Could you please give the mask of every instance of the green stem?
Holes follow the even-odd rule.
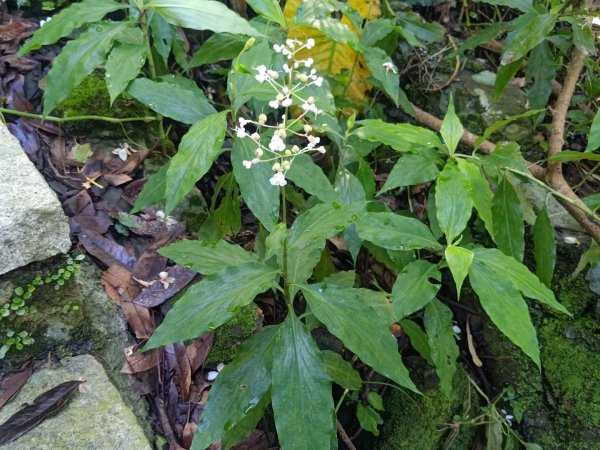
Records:
[[[349,392],[349,390],[347,389],[345,389],[335,408],[335,414],[336,416],[338,412],[343,402],[343,401]]]
[[[0,108],[0,114],[10,114],[29,118],[38,119],[43,121],[56,122],[60,123],[64,122],[86,120],[95,120],[113,123],[137,122],[150,122],[158,120],[157,117],[146,116],[142,117],[120,118],[116,118],[101,116],[89,115],[66,117],[63,118],[50,116],[46,116],[39,114],[30,113],[4,108]]]

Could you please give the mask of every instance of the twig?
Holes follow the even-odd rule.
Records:
[[[344,443],[345,443],[349,450],[356,450],[356,448],[340,422],[340,421],[336,419],[337,432]]]
[[[87,120],[92,120],[103,121],[113,123],[138,122],[140,121],[145,122],[150,122],[158,120],[156,117],[149,116],[125,118],[116,118],[100,116],[90,115],[66,117],[63,118],[51,116],[47,116],[19,111],[6,108],[0,108],[0,114],[7,114],[14,115],[46,121],[62,123],[63,122]]]

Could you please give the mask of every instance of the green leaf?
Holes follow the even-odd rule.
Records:
[[[493,219],[491,207],[493,195],[488,181],[478,166],[471,162],[463,159],[457,159],[457,163],[458,167],[471,186],[471,191],[473,204],[480,218],[484,223],[486,229],[491,236],[493,236]]]
[[[556,245],[553,227],[549,217],[546,205],[539,213],[533,228],[534,254],[536,265],[536,274],[541,282],[550,289],[556,260]]]
[[[445,32],[444,27],[437,23],[425,22],[421,16],[412,12],[398,12],[396,15],[397,21],[401,31],[401,34],[408,40],[410,35],[413,39],[413,42],[415,38],[429,43],[440,42],[443,38]],[[412,45],[422,45],[419,43],[409,44]]]
[[[497,183],[500,178],[500,175],[504,175],[504,171],[502,169],[509,167],[524,172],[528,172],[527,166],[520,151],[518,144],[512,142],[505,145],[498,144],[494,152],[481,158],[482,167],[486,174],[493,181]]]
[[[173,30],[170,24],[163,19],[159,14],[153,14],[150,20],[150,28],[152,36],[152,40],[153,46],[156,51],[162,58],[163,62],[167,65],[169,56],[170,55],[173,43]]]
[[[462,233],[471,216],[473,205],[473,191],[468,179],[453,160],[449,160],[438,177],[435,190],[436,214],[440,228],[445,233],[447,242],[450,243]]]
[[[490,270],[509,280],[515,288],[521,291],[525,296],[536,300],[558,311],[569,314],[566,308],[556,301],[555,297],[552,291],[542,284],[535,275],[528,270],[527,267],[511,257],[506,255],[497,249],[477,248],[473,249],[474,257],[474,261],[478,261],[478,264],[490,267]]]
[[[361,43],[364,47],[371,47],[373,46],[393,32],[394,32],[395,23],[392,19],[381,18],[377,19],[369,20],[365,23],[360,39]]]
[[[240,308],[250,303],[258,294],[267,290],[277,275],[277,271],[261,263],[252,262],[237,266],[225,268],[204,278],[198,283],[189,288],[183,296],[178,300],[144,347],[144,351],[171,343],[191,339],[214,330],[219,326],[234,316]]]
[[[440,171],[438,165],[441,161],[434,152],[424,152],[420,154],[406,154],[400,157],[390,172],[384,185],[379,192],[379,195],[397,187],[421,184],[436,178]]]
[[[453,245],[449,245],[445,250],[445,257],[446,261],[455,281],[457,292],[457,298],[460,299],[460,294],[462,285],[468,273],[468,270],[474,257],[473,252],[464,248]]]
[[[369,213],[365,214],[357,220],[356,225],[359,236],[363,239],[371,242],[383,248],[394,250],[402,250],[426,248],[437,249],[441,248],[440,244],[436,240],[427,226],[418,220],[393,213],[382,212],[380,213]]]
[[[372,307],[367,304],[362,297],[362,290],[344,288],[324,283],[319,284],[301,285],[302,292],[314,315],[326,326],[330,333],[342,340],[347,348],[357,355],[365,363],[372,367],[378,372],[413,391],[418,392],[417,388],[410,379],[408,372],[397,350],[397,343],[389,328],[389,324],[381,320]]]
[[[130,25],[126,21],[116,23],[102,23],[90,28],[87,32],[83,33],[76,39],[68,42],[64,47],[62,51],[55,59],[47,77],[47,85],[45,90],[43,111],[45,116],[51,112],[64,100],[69,96],[73,89],[83,81],[94,69],[105,61],[106,55],[111,47],[116,36]]]
[[[325,362],[327,372],[331,380],[345,389],[352,390],[360,390],[362,386],[362,380],[357,371],[353,369],[352,364],[345,360],[338,353],[327,350],[322,350],[322,355]]]
[[[350,205],[340,205],[336,203],[323,203],[313,207],[298,217],[290,229],[288,235],[288,272],[289,282],[293,284],[302,283],[308,279],[321,256],[321,252],[325,246],[326,240],[336,235],[351,225],[364,207],[360,202]]]
[[[494,236],[494,240],[500,250],[520,261],[523,259],[524,245],[524,233],[523,210],[515,189],[505,175],[501,180],[498,186],[492,202],[492,207]]]
[[[433,299],[437,294],[442,284],[431,283],[431,279],[441,282],[441,275],[437,266],[425,260],[421,259],[408,264],[404,268],[398,275],[392,289],[393,307],[397,318],[401,319],[421,309]]]
[[[395,124],[384,122],[379,119],[368,119],[355,122],[362,126],[354,132],[359,138],[374,142],[379,142],[389,146],[399,151],[407,151],[410,143],[427,147],[442,148],[441,142],[435,133],[427,129],[409,124]]]
[[[128,93],[155,112],[183,123],[194,124],[200,120],[217,113],[203,93],[192,80],[174,76],[164,77],[164,81],[154,81],[144,78],[135,79],[128,87]]]
[[[526,56],[528,52],[539,44],[551,33],[558,18],[557,14],[540,14],[531,12],[520,16],[519,19],[523,25],[507,35],[504,51],[502,55],[501,64],[507,65]]]
[[[453,155],[463,134],[463,127],[455,111],[453,99],[451,98],[450,102],[449,102],[446,114],[442,123],[440,131],[450,155]]]
[[[284,16],[278,0],[247,0],[247,4],[256,12],[268,20],[278,23],[281,27],[286,28],[286,20]]]
[[[314,196],[325,202],[340,202],[340,198],[336,192],[321,168],[317,166],[309,155],[302,154],[295,157],[293,163],[285,176],[295,183],[299,187],[309,194]]]
[[[484,130],[484,134],[475,141],[474,146],[475,149],[479,148],[479,146],[493,134],[507,125],[513,122],[521,119],[527,117],[538,114],[544,110],[531,110],[524,113],[519,114],[511,116],[507,118],[496,122]]]
[[[483,263],[476,256],[469,270],[470,284],[479,297],[482,306],[490,318],[503,334],[518,346],[540,367],[539,348],[535,329],[531,321],[528,308],[521,295],[502,271],[497,271],[489,265]]]
[[[534,79],[534,86],[529,90],[528,95],[529,107],[535,110],[545,108],[552,91],[552,83],[556,76],[556,69],[552,49],[548,43],[545,41],[538,45],[531,51],[526,69],[526,79]]]
[[[594,117],[591,127],[589,136],[588,137],[588,142],[585,151],[587,153],[597,150],[600,146],[600,109]]]
[[[536,9],[534,8],[532,0],[475,0],[477,3],[481,2],[493,5],[505,6],[511,8],[517,9],[523,12],[536,12]]]
[[[209,37],[193,55],[187,67],[190,69],[207,64],[212,64],[224,60],[232,59],[239,55],[248,40],[245,36],[241,35],[226,33],[217,33]]]
[[[334,430],[332,418],[334,411],[330,380],[320,351],[310,334],[291,310],[280,327],[279,338],[274,353],[272,376],[273,381],[272,394],[272,402],[279,442],[283,450],[291,449],[300,450],[329,450],[331,436]]]
[[[177,205],[193,188],[198,180],[207,173],[216,157],[220,152],[227,126],[227,118],[228,110],[209,116],[195,123],[183,137],[177,152],[170,162],[166,182],[166,202],[165,213],[170,213]]]
[[[265,241],[265,254],[263,259],[267,261],[273,256],[277,255],[277,260],[282,266],[283,249],[286,244],[287,230],[287,226],[284,222],[277,224],[275,228],[270,232]]]
[[[590,246],[581,256],[577,266],[574,271],[569,278],[573,279],[579,275],[581,271],[587,267],[588,265],[592,266],[600,261],[600,246],[594,241],[592,241]]]
[[[296,23],[296,25],[304,24],[317,29],[332,41],[342,44],[346,44],[352,49],[357,50],[360,48],[358,36],[350,27],[338,19],[330,17],[325,17],[320,19],[304,20]]]
[[[374,47],[368,47],[363,50],[363,56],[372,75],[384,91],[394,103],[398,107],[399,100],[400,82],[397,68],[388,54],[380,48]]]
[[[481,30],[477,30],[479,32],[468,39],[461,44],[456,51],[450,54],[449,57],[455,57],[455,54],[461,55],[466,51],[473,49],[496,38],[499,34],[507,29],[509,25],[505,22],[497,22],[493,23]]]
[[[445,305],[436,299],[434,299],[425,306],[424,317],[424,325],[427,332],[431,353],[431,357],[435,365],[436,372],[440,380],[441,391],[449,398],[452,391],[452,382],[456,369],[456,361],[459,354],[459,350],[456,344],[452,324],[452,311]]]
[[[137,77],[146,60],[146,49],[145,45],[139,44],[117,44],[112,49],[107,59],[105,66],[105,77],[107,86],[112,104],[117,97],[125,90],[130,81]]]
[[[358,403],[356,413],[357,418],[359,421],[361,428],[370,432],[375,436],[379,436],[379,431],[377,426],[383,424],[383,421],[378,413],[373,409],[369,406],[365,406],[361,403]]]
[[[234,174],[239,186],[243,198],[247,206],[267,230],[271,231],[278,222],[279,210],[279,189],[273,186],[269,182],[269,178],[272,176],[273,172],[269,164],[261,164],[253,165],[250,170],[244,168],[242,160],[250,160],[255,157],[254,152],[256,148],[256,144],[250,138],[234,139],[231,155],[231,160]]]
[[[399,321],[404,333],[408,336],[413,347],[423,358],[433,366],[433,362],[431,358],[431,350],[429,346],[427,334],[421,329],[421,327],[414,322],[408,319],[403,319]]]
[[[547,159],[551,161],[566,162],[584,160],[600,161],[600,154],[592,153],[584,153],[576,151],[563,150]]]
[[[510,81],[519,70],[523,61],[522,57],[521,59],[515,60],[505,65],[500,65],[497,70],[494,89],[493,98],[494,101],[498,100],[502,95],[506,87]]]
[[[191,449],[203,450],[221,439],[225,433],[239,423],[252,409],[256,408],[271,387],[271,372],[273,364],[273,353],[277,339],[279,327],[268,327],[253,335],[240,346],[233,361],[225,366],[220,372],[211,388],[199,422]]]
[[[161,167],[157,172],[149,177],[144,184],[142,191],[139,194],[132,210],[130,214],[134,214],[142,209],[153,205],[157,205],[164,201],[165,195],[167,170],[168,170],[170,162],[168,162]]]
[[[373,391],[370,391],[367,395],[367,400],[370,405],[375,409],[379,411],[383,411],[385,410],[382,397],[377,393]]]
[[[245,440],[257,427],[257,425],[261,420],[265,414],[267,408],[271,401],[271,397],[270,392],[263,396],[263,397],[258,404],[249,410],[247,414],[232,428],[225,432],[221,442],[221,448],[224,450],[228,450]]]
[[[257,262],[260,260],[254,253],[244,250],[241,246],[221,240],[213,243],[204,241],[194,240],[183,240],[158,249],[158,253],[189,269],[194,270],[204,275],[210,275],[220,271],[229,267],[234,267],[253,262]]]
[[[245,34],[251,36],[259,36],[260,34],[244,19],[235,12],[231,10],[221,2],[210,0],[151,0],[144,6],[154,9],[159,14],[168,22],[174,25],[197,30],[210,30],[216,32],[226,32],[234,34]]]
[[[17,55],[22,56],[30,51],[38,49],[45,45],[54,44],[61,38],[69,35],[74,29],[78,28],[87,23],[100,21],[105,15],[111,12],[127,8],[128,5],[109,0],[85,0],[81,2],[73,4],[59,13],[52,16],[52,20],[47,22],[35,32],[31,38],[22,46]]]

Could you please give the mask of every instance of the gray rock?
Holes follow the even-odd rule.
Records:
[[[59,384],[71,380],[87,380],[61,410],[15,441],[0,447],[13,450],[56,450],[65,449],[94,450],[121,449],[150,450],[152,447],[137,422],[134,414],[123,402],[117,390],[110,382],[101,364],[92,355],[82,355],[61,360],[62,367],[52,368],[44,368],[34,373],[30,381],[26,383],[19,394],[0,411],[0,422],[4,422],[25,403],[31,403],[37,396]]]
[[[4,124],[0,122],[0,190],[2,197],[0,204],[0,252],[3,256],[0,260],[0,274],[7,272],[35,261],[41,261],[57,254],[67,252],[71,246],[68,223],[57,197],[28,158],[17,140],[10,133]]]
[[[590,290],[596,294],[600,295],[600,263],[597,263],[587,272],[586,279],[589,285]],[[600,308],[600,299],[597,307]]]

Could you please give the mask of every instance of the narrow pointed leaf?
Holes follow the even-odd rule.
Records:
[[[549,288],[551,287],[551,282],[553,275],[556,258],[556,245],[554,231],[548,213],[546,206],[544,204],[544,208],[539,212],[533,229],[534,255],[536,263],[536,274],[541,282]]]
[[[378,194],[384,193],[392,189],[403,186],[416,185],[435,179],[440,172],[438,165],[440,161],[435,152],[431,151],[420,154],[407,154],[400,157],[390,172],[384,185]]]
[[[45,92],[43,110],[45,115],[49,114],[64,100],[68,97],[74,88],[78,85],[97,67],[105,61],[106,55],[110,49],[116,36],[130,25],[126,21],[116,23],[100,23],[81,34],[78,38],[67,43],[60,54],[56,57],[48,74],[47,85]]]
[[[360,390],[362,386],[362,380],[358,373],[349,362],[345,360],[337,353],[327,350],[323,350],[322,353],[325,363],[327,372],[331,380],[345,389],[354,390]]]
[[[458,158],[457,163],[458,167],[470,184],[473,204],[480,218],[484,223],[486,229],[491,236],[493,236],[493,219],[491,207],[493,195],[489,183],[478,166],[468,161]]]
[[[339,196],[335,191],[329,180],[320,167],[316,165],[310,156],[305,154],[302,154],[295,157],[292,165],[289,171],[287,172],[286,177],[292,181],[299,187],[309,194],[314,196],[324,202],[340,202]]]
[[[433,366],[434,364],[431,355],[431,350],[429,346],[427,334],[422,330],[420,326],[411,320],[407,319],[403,319],[399,321],[403,331],[408,336],[413,347],[425,360]]]
[[[431,355],[439,379],[442,392],[449,397],[452,391],[452,382],[456,369],[456,361],[459,354],[459,350],[455,340],[454,332],[452,326],[452,311],[445,305],[436,299],[434,299],[425,307],[424,316],[424,323],[428,338]]]
[[[392,289],[393,307],[397,318],[401,319],[421,309],[435,297],[442,284],[432,283],[431,279],[441,282],[441,274],[437,266],[425,260],[417,260],[405,266],[398,275]]]
[[[382,374],[414,392],[418,392],[408,373],[397,350],[397,344],[396,340],[389,330],[389,324],[381,321],[373,309],[362,298],[362,290],[350,289],[324,283],[319,284],[301,285],[301,289],[308,304],[315,315],[327,328],[334,335],[343,341],[349,349],[360,357],[363,362],[369,365]]]
[[[127,8],[126,4],[116,2],[112,0],[85,0],[81,2],[73,4],[52,17],[52,20],[47,22],[35,32],[33,36],[25,43],[18,53],[19,57],[33,50],[41,48],[42,46],[56,43],[60,38],[68,36],[73,30],[82,26],[82,24],[100,21],[105,15],[111,12]]]
[[[272,375],[272,403],[279,440],[282,450],[329,450],[331,435],[334,431],[332,418],[334,411],[331,382],[325,368],[324,360],[318,347],[304,325],[290,312],[280,328],[278,341],[274,351]]]
[[[363,50],[363,54],[368,67],[377,83],[397,107],[399,103],[400,87],[400,82],[397,70],[390,56],[384,51],[377,47],[368,47]],[[386,68],[386,64],[391,65]]]
[[[557,14],[541,14],[535,13],[527,13],[518,18],[524,21],[522,26],[511,32],[507,35],[505,47],[504,51],[502,55],[501,64],[506,65],[527,55],[529,51],[545,40],[548,35],[552,32],[556,23],[558,16]]]
[[[436,212],[439,225],[443,232],[445,233],[447,242],[450,243],[462,232],[471,216],[473,204],[472,188],[469,181],[454,162],[449,160],[439,175],[436,184],[435,194]]]
[[[453,100],[451,99],[448,105],[447,111],[441,126],[440,133],[442,136],[446,145],[450,155],[453,155],[463,134],[464,129],[455,111]]]
[[[169,163],[166,163],[155,173],[148,178],[145,182],[142,191],[139,193],[133,208],[131,214],[138,212],[144,208],[162,203],[165,199],[166,179]]]
[[[248,38],[242,35],[238,35],[227,33],[217,33],[209,37],[193,55],[187,67],[191,69],[202,65],[215,63],[224,60],[229,60],[235,58],[242,50],[247,42]]]
[[[169,214],[195,185],[198,180],[207,173],[221,149],[227,127],[227,118],[228,110],[223,112],[206,117],[192,126],[182,139],[176,154],[171,160],[167,173],[166,186],[166,203],[165,212]]]
[[[535,47],[531,52],[528,58],[528,63],[526,69],[526,79],[533,79],[534,83],[532,87],[528,92],[529,107],[535,110],[540,109],[545,109],[552,90],[552,83],[556,77],[556,69],[553,52],[548,42],[544,41]]]
[[[442,144],[436,133],[424,128],[408,124],[394,124],[385,122],[379,119],[368,119],[355,122],[358,125],[363,125],[354,132],[359,138],[370,141],[386,144],[399,151],[404,151],[408,150],[407,143],[417,144],[426,147],[442,148]]]
[[[540,367],[540,361],[539,348],[535,329],[532,324],[527,305],[511,281],[488,265],[475,258],[470,268],[469,273],[470,284],[479,297],[481,305],[495,325],[514,343],[518,346]]]
[[[192,449],[203,450],[221,439],[225,433],[239,423],[252,409],[256,408],[271,387],[271,372],[273,361],[273,352],[279,327],[268,327],[251,337],[240,346],[233,361],[225,366],[219,373],[210,391],[199,422],[193,442]]]
[[[393,250],[404,250],[424,248],[439,249],[441,247],[427,226],[416,219],[406,217],[393,213],[381,212],[383,213],[368,213],[359,218],[356,223],[358,233],[361,238],[371,242],[381,247]]]
[[[456,285],[457,297],[460,298],[460,293],[462,285],[468,273],[468,270],[474,257],[473,252],[464,248],[452,245],[445,248],[445,259],[452,274]]]
[[[600,146],[600,109],[596,114],[592,122],[590,133],[588,137],[588,142],[585,151],[587,153],[597,150]]]
[[[144,351],[170,343],[191,339],[212,331],[234,316],[240,308],[250,303],[258,294],[267,290],[277,275],[277,271],[261,263],[252,262],[235,267],[229,267],[206,277],[198,283],[189,288],[186,292],[175,304],[145,346]]]
[[[258,255],[244,250],[241,246],[221,240],[214,242],[210,242],[194,240],[183,240],[162,248],[157,251],[162,255],[189,269],[194,270],[204,275],[210,275],[223,269],[259,261]]]
[[[146,47],[142,44],[118,44],[113,47],[107,59],[105,67],[105,73],[106,83],[112,104],[117,97],[125,90],[129,82],[137,77],[146,60]]]
[[[492,208],[494,227],[494,240],[500,250],[520,261],[523,259],[524,247],[524,231],[523,210],[519,199],[515,189],[505,176],[500,181],[492,202]]]
[[[232,428],[227,431],[223,437],[221,443],[222,450],[228,450],[242,442],[256,429],[258,424],[264,416],[267,408],[271,402],[271,397],[270,392],[263,396],[263,397],[257,405],[250,409],[246,415]]]
[[[247,4],[256,12],[265,18],[271,21],[278,23],[281,27],[286,28],[286,20],[284,16],[278,0],[247,0]]]

